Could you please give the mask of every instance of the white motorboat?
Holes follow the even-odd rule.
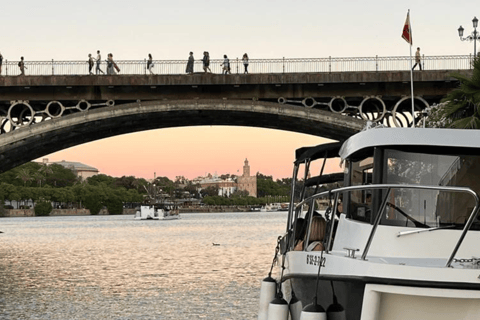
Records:
[[[282,210],[280,209],[282,208],[280,203],[269,203],[271,204],[266,204],[266,205],[261,207],[260,211],[263,212],[274,212]]]
[[[139,210],[137,210],[135,216],[134,220],[174,220],[180,218],[179,211],[177,208],[165,206],[166,205],[141,205]]]
[[[278,261],[281,272],[277,288],[282,288],[284,300],[289,301],[294,293],[294,304],[299,299],[304,309],[302,316],[306,318],[316,312],[321,313],[320,304],[326,310],[330,306],[330,314],[311,319],[380,320],[414,319],[431,320],[462,319],[480,319],[480,222],[478,218],[480,183],[480,130],[397,128],[377,128],[360,132],[347,140],[341,147],[339,143],[297,149],[292,182],[292,195],[301,194],[300,199],[291,198],[285,235],[278,242]],[[328,174],[308,179],[308,170],[316,159],[325,161],[339,156],[344,166],[344,187],[322,191],[322,186],[331,181]],[[275,299],[267,309],[261,299],[259,319],[265,319],[266,314],[280,310],[275,308]],[[323,214],[317,211],[319,199],[328,200],[328,206]],[[305,167],[303,180],[297,177],[300,167]],[[299,193],[294,189],[303,181],[303,186]],[[299,319],[300,315],[291,310],[293,319]],[[324,229],[319,232],[319,224]]]

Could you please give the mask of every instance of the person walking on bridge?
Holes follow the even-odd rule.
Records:
[[[231,74],[230,67],[230,63],[228,58],[227,55],[224,55],[224,62],[220,65],[224,67],[223,68],[222,74]]]
[[[193,52],[190,52],[186,68],[186,73],[190,75],[193,74],[194,70],[194,61]]]
[[[149,70],[150,74],[153,74],[152,69],[154,67],[152,55],[149,52],[148,56],[147,65],[147,69]]]
[[[207,73],[207,69],[211,74],[211,71],[209,67],[210,62],[209,53],[205,51],[204,54],[202,61],[203,61],[203,68],[205,73]]]
[[[21,59],[18,64],[21,73],[20,76],[25,76],[25,69],[27,69],[24,62],[24,58],[22,55]]]
[[[91,54],[88,54],[88,58],[89,72],[90,75],[94,75],[93,74],[92,70],[94,65],[94,60]]]
[[[107,75],[115,75],[116,73],[114,67],[115,64],[113,60],[113,56],[110,52],[108,55],[107,61],[106,59],[107,65]]]
[[[1,74],[3,61],[3,57],[1,53],[0,54],[0,76]]]
[[[412,69],[413,71],[417,65],[419,65],[419,69],[422,71],[421,59],[420,48],[418,47],[417,46],[417,50],[415,54],[415,62],[416,62]]]
[[[101,57],[100,50],[97,50],[96,67],[96,74],[98,75],[100,71],[102,74],[106,74],[100,69],[101,60]]]
[[[243,61],[244,67],[245,69],[244,74],[248,74],[249,57],[248,57],[247,53],[245,53],[242,58],[242,63]]]

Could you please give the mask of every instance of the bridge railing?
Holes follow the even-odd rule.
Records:
[[[249,59],[248,72],[257,74],[276,73],[318,73],[341,72],[355,72],[406,71],[410,69],[410,57],[406,56],[386,57],[375,57],[310,58]],[[25,61],[25,74],[38,76],[61,75],[89,75],[88,61]],[[424,70],[463,70],[472,68],[473,55],[456,55],[454,56],[422,56],[422,66]],[[153,74],[180,75],[185,74],[187,60],[154,60]],[[120,69],[119,75],[144,75],[149,73],[146,67],[146,60],[119,60],[115,63]],[[18,61],[8,61],[3,62],[2,75],[13,76],[20,75]],[[241,59],[235,58],[230,60],[231,74],[244,74],[244,66]],[[222,68],[223,59],[211,59],[209,67],[212,73],[222,74]],[[203,72],[202,60],[196,60],[194,66],[194,73]],[[102,61],[100,68],[106,73],[106,62]],[[95,74],[96,63],[91,71]]]

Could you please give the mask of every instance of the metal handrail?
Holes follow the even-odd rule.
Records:
[[[447,261],[445,267],[450,267],[467,233],[477,216],[480,206],[480,199],[477,193],[470,188],[464,187],[446,186],[434,186],[412,185],[386,184],[373,184],[369,185],[350,186],[322,192],[314,195],[303,200],[295,206],[295,209],[305,204],[318,198],[324,197],[332,194],[337,194],[344,192],[378,189],[387,189],[387,196],[382,203],[379,213],[376,217],[370,234],[364,249],[361,260],[365,260],[376,232],[376,231],[381,219],[381,213],[384,211],[387,199],[391,189],[417,189],[439,191],[468,193],[472,195],[475,200],[475,206],[472,211],[452,252]],[[336,196],[335,205],[338,200]]]
[[[261,74],[270,73],[315,73],[381,71],[405,71],[410,69],[410,56],[392,56],[376,57],[336,57],[314,58],[285,58],[263,59],[249,59],[248,68],[249,73]],[[53,60],[47,61],[25,61],[26,75],[44,76],[59,75],[89,75],[87,58],[83,61],[76,61]],[[473,55],[448,55],[446,56],[422,56],[423,70],[459,70],[472,69]],[[154,66],[152,70],[155,74],[170,75],[176,75],[185,74],[187,60],[153,60]],[[116,60],[115,62],[120,69],[120,75],[147,75],[146,59],[142,60]],[[4,60],[2,74],[9,76],[20,75],[20,70],[17,61]],[[230,68],[233,73],[244,73],[243,60],[233,57],[230,61]],[[210,68],[213,73],[222,73],[222,67],[223,59],[210,59]],[[203,73],[202,60],[196,60],[194,64],[194,71]],[[105,72],[106,63],[103,59],[100,66]],[[95,73],[96,63],[91,71]]]

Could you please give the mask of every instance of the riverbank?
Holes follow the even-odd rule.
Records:
[[[91,214],[89,209],[54,209],[50,212],[49,216],[86,216]],[[5,209],[2,217],[35,217],[34,209]],[[131,214],[135,214],[136,209],[131,209],[127,208],[123,210],[123,214],[126,215]],[[101,209],[98,215],[109,215],[108,209]]]
[[[202,206],[198,207],[191,207],[179,208],[179,212],[182,213],[206,213],[219,212],[217,213],[224,212],[247,212],[251,211],[249,206]]]
[[[235,212],[247,212],[251,211],[249,206],[201,206],[199,207],[189,207],[179,208],[179,213],[210,213]],[[50,212],[49,216],[86,216],[91,214],[89,209],[54,209]],[[4,212],[3,217],[35,217],[34,209],[5,209]],[[133,215],[138,210],[134,208],[124,208],[122,215]],[[98,215],[109,215],[108,209],[102,209]]]

